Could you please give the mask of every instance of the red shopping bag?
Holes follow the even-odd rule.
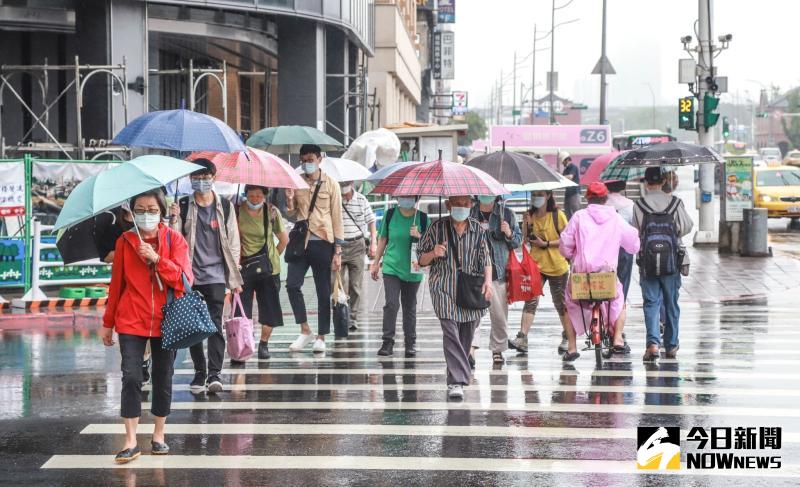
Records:
[[[540,270],[538,265],[523,245],[522,250],[522,262],[518,260],[516,253],[513,249],[509,251],[509,257],[506,269],[507,295],[507,302],[510,304],[514,302],[527,301],[542,295],[542,280]]]

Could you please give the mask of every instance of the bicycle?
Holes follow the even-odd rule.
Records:
[[[616,277],[616,272],[606,272],[602,273],[573,273],[573,292],[576,292],[574,283],[581,280],[584,275],[586,280],[585,293],[577,293],[581,296],[586,295],[586,299],[576,298],[581,307],[581,315],[587,340],[587,347],[581,351],[587,351],[594,348],[597,368],[602,368],[604,358],[609,359],[613,354],[613,334],[609,328],[610,302],[615,299],[616,291],[615,283]],[[591,305],[591,319],[587,328],[583,309],[585,304]],[[595,282],[601,284],[597,289],[593,289],[591,276],[595,276]],[[603,289],[603,282],[611,282],[611,289]]]

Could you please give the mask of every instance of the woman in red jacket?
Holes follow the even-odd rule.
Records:
[[[121,412],[126,428],[125,448],[117,454],[115,459],[116,463],[127,463],[142,454],[137,445],[136,432],[141,412],[142,362],[148,340],[152,351],[152,411],[155,423],[152,439],[152,454],[163,455],[170,452],[164,438],[164,426],[171,404],[173,367],[175,353],[161,347],[161,323],[163,316],[162,308],[166,303],[168,288],[173,288],[176,298],[183,294],[182,272],[192,282],[191,264],[188,259],[188,246],[182,235],[160,222],[168,214],[163,194],[159,189],[138,195],[129,202],[143,242],[133,229],[123,233],[116,243],[108,301],[100,334],[105,346],[114,345],[113,331],[116,330],[120,344],[122,375]]]

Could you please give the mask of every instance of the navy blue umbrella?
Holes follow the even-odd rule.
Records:
[[[136,118],[123,128],[113,140],[113,144],[169,150],[179,152],[208,151],[229,152],[244,151],[246,147],[237,133],[222,121],[214,117],[184,109],[151,112]]]

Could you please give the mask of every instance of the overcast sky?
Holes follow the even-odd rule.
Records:
[[[607,52],[617,74],[609,77],[608,106],[651,105],[650,83],[658,105],[676,104],[678,97],[687,95],[686,86],[677,83],[678,59],[688,57],[679,41],[682,36],[690,35],[696,40],[693,27],[698,11],[698,0],[607,0]],[[800,84],[800,63],[796,62],[799,34],[800,0],[715,0],[714,5],[713,37],[728,33],[734,35],[730,47],[715,59],[719,74],[729,76],[729,94],[722,100],[733,102],[738,89],[741,104],[746,102],[746,89],[756,101],[761,87],[750,80],[777,84],[783,89]],[[512,71],[515,49],[519,60],[532,51],[534,23],[538,27],[540,37],[550,30],[551,0],[458,0],[456,4],[456,77],[452,84],[452,90],[468,90],[472,107],[488,106],[489,93],[502,68],[504,76]],[[555,70],[559,73],[559,95],[594,106],[599,103],[599,76],[589,74],[600,56],[601,38],[602,0],[574,0],[566,7],[556,11],[556,24],[577,18],[577,22],[556,28]],[[536,67],[537,99],[545,93],[545,77],[549,69],[550,51],[537,52]],[[517,76],[529,88],[531,81],[531,58],[518,67]],[[511,104],[511,80],[507,84],[504,103]],[[550,47],[550,39],[537,44],[537,48]],[[556,0],[556,6],[562,5],[569,0]]]

